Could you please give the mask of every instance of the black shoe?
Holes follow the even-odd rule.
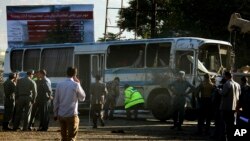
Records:
[[[183,130],[182,127],[178,127],[178,131],[182,131]]]
[[[32,130],[26,129],[22,129],[22,131],[30,131]]]
[[[109,120],[114,120],[114,117],[109,117]]]
[[[97,127],[97,125],[93,125],[93,128],[96,129]]]
[[[39,128],[41,129],[36,130],[39,131],[47,131],[47,129]]]
[[[111,133],[125,133],[124,130],[112,130]]]
[[[201,131],[197,131],[197,133],[196,131],[194,135],[202,135],[202,132]]]
[[[173,125],[175,126],[170,127],[170,129],[174,129],[178,126]]]
[[[6,127],[1,129],[4,131],[12,131],[14,130],[8,127]]]
[[[13,128],[12,131],[21,131],[21,128]]]
[[[101,122],[101,126],[105,126],[104,122]]]

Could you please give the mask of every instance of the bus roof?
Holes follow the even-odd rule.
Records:
[[[179,42],[182,44],[190,44],[191,42],[195,42],[199,44],[199,46],[203,44],[219,44],[228,46],[232,46],[231,45],[229,42],[225,41],[210,39],[194,37],[178,37],[174,38],[161,38],[147,39],[127,40],[121,40],[113,41],[101,42],[81,43],[67,43],[53,44],[49,44],[29,45],[24,45],[23,47],[11,48],[14,49],[19,49],[26,48],[24,49],[31,48],[56,48],[71,47],[75,47],[75,51],[86,52],[97,52],[95,53],[106,51],[109,45],[129,44],[141,43],[150,42],[173,42],[177,43]]]

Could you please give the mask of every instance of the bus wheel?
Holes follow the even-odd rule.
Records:
[[[161,121],[164,121],[170,118],[170,105],[171,107],[170,100],[170,96],[165,94],[160,94],[158,95],[154,98],[152,102],[152,106],[151,108],[153,116],[157,119]]]

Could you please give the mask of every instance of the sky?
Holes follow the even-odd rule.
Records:
[[[0,19],[1,23],[0,30],[0,51],[6,49],[7,47],[7,35],[6,30],[7,32],[7,27],[6,22],[7,24],[6,17],[6,6],[21,5],[49,5],[58,4],[56,5],[65,4],[94,4],[94,31],[95,41],[99,40],[97,39],[103,36],[105,28],[105,22],[106,2],[108,0],[0,0]],[[117,18],[116,18],[118,10],[110,9],[108,11],[108,25],[111,26],[116,26],[116,22]],[[121,6],[121,2],[122,0],[109,0],[109,7],[118,8],[122,7]],[[107,32],[117,33],[119,32],[119,28],[113,28],[109,27],[108,29],[107,27]],[[126,32],[128,33],[124,33],[122,37],[127,38],[133,38],[134,33],[130,33]],[[127,2],[130,0],[123,0],[123,7],[127,7],[128,6]]]

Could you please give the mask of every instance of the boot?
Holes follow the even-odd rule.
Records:
[[[11,131],[13,129],[9,128],[8,124],[10,123],[8,122],[3,122],[2,125],[2,130],[7,131]]]
[[[114,112],[114,110],[110,110],[109,116],[109,120],[114,120],[113,114]]]

